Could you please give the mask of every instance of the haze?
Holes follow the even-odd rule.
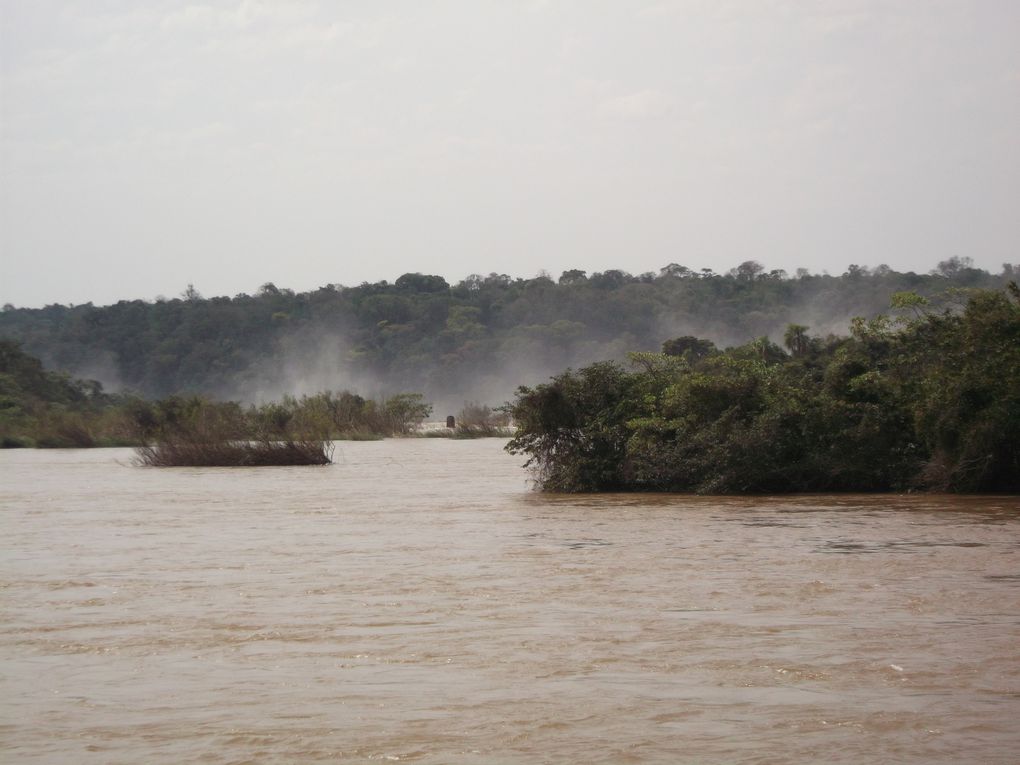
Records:
[[[842,271],[851,263],[926,271],[955,254],[991,270],[1017,258],[1020,214],[1020,3],[1005,1],[755,2],[307,3],[52,2],[5,0],[0,7],[2,94],[0,117],[0,301],[26,306],[176,295],[190,282],[205,295],[253,292],[266,281],[304,291],[328,283],[358,284],[422,270],[455,281],[475,272],[532,276],[540,270],[656,270],[669,262],[724,270],[752,257],[772,268]]]

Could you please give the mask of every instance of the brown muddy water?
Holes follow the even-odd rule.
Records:
[[[519,459],[502,453],[502,441],[413,440],[339,444],[333,467],[267,469],[160,469],[132,467],[130,450],[2,452],[0,465],[3,544],[0,709],[0,760],[11,763],[298,763],[391,761],[423,763],[801,763],[1016,763],[1020,758],[1020,499],[1015,497],[835,496],[704,498],[670,495],[547,496],[531,491]]]

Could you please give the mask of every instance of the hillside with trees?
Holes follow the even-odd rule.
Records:
[[[203,446],[231,441],[256,441],[264,444],[340,440],[368,440],[414,433],[433,410],[420,393],[397,393],[379,401],[347,391],[322,391],[312,395],[284,396],[278,401],[244,405],[235,401],[214,401],[199,395],[173,395],[157,400],[147,400],[131,394],[108,394],[98,381],[74,379],[63,373],[48,371],[14,341],[0,340],[0,448],[38,447],[51,448],[83,448],[99,446],[139,446],[153,443],[198,444]],[[465,437],[490,434],[482,428],[492,417],[487,408],[474,412],[474,429],[445,435]]]
[[[0,340],[0,448],[31,446],[50,447],[81,447],[125,445],[134,443],[129,413],[131,397],[105,393],[99,381],[75,379],[66,374],[46,370],[38,359],[26,354],[15,341]]]
[[[975,268],[968,258],[952,258],[926,274],[900,273],[883,266],[872,269],[852,265],[840,276],[770,271],[752,260],[722,274],[670,264],[655,273],[632,275],[616,269],[592,274],[573,269],[554,278],[515,279],[505,275],[471,276],[452,286],[440,277],[411,272],[394,280],[350,287],[334,284],[301,294],[266,283],[257,294],[204,298],[191,285],[180,298],[124,301],[108,306],[54,304],[38,309],[5,306],[0,316],[0,337],[18,341],[49,368],[102,382],[108,390],[129,391],[148,398],[194,393],[253,402],[344,388],[377,397],[408,390],[420,391],[447,412],[470,400],[499,404],[521,383],[535,384],[564,369],[602,360],[623,360],[630,350],[656,351],[666,339],[687,335],[709,339],[720,348],[764,336],[779,342],[788,324],[796,321],[811,325],[816,333],[845,332],[854,316],[873,316],[885,310],[894,292],[911,291],[929,297],[950,287],[1002,288],[1020,269],[1007,264],[999,275]]]

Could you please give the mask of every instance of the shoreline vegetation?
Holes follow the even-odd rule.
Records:
[[[241,466],[330,464],[334,441],[377,440],[390,437],[440,437],[453,438],[510,437],[507,415],[486,406],[468,402],[456,418],[456,427],[423,428],[433,409],[419,393],[399,393],[376,402],[348,391],[319,393],[298,398],[291,396],[261,406],[215,401],[199,396],[172,396],[152,402],[129,394],[106,394],[98,382],[72,379],[66,374],[46,371],[39,360],[26,354],[15,341],[0,340],[0,448],[63,448],[136,447],[138,464],[150,466]]]
[[[926,491],[972,493],[1020,493],[1020,289],[1012,281],[1004,291],[954,290],[933,301],[908,291],[892,296],[897,318],[854,319],[849,336],[810,336],[806,325],[789,324],[782,348],[765,337],[722,351],[709,341],[688,335],[665,342],[662,353],[632,353],[630,370],[608,361],[561,373],[545,384],[520,388],[508,409],[518,429],[506,450],[527,456],[541,489],[558,492],[653,491],[709,494]]]

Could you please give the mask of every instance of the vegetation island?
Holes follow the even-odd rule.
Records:
[[[1020,290],[1012,282],[1006,292],[980,291],[951,295],[940,308],[912,292],[896,295],[894,305],[909,312],[897,322],[885,316],[853,321],[850,337],[810,337],[807,326],[789,325],[781,347],[765,338],[721,351],[709,341],[687,336],[665,342],[662,354],[632,354],[633,371],[607,361],[557,375],[550,383],[521,388],[510,410],[518,431],[507,450],[527,455],[543,489],[562,492],[651,491],[714,493],[755,493],[926,490],[964,492],[1020,492]]]

